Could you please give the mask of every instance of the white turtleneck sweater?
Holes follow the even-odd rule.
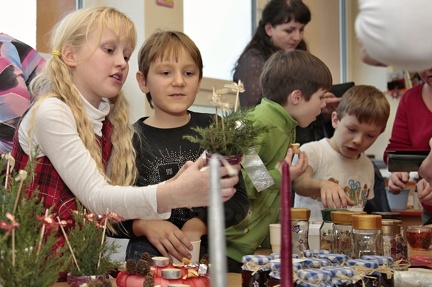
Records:
[[[157,210],[157,200],[156,195],[157,185],[143,187],[123,186],[114,186],[109,184],[99,172],[95,162],[79,137],[75,120],[69,107],[58,99],[52,98],[44,101],[36,111],[32,149],[38,144],[40,151],[37,157],[47,156],[65,183],[82,204],[92,212],[99,214],[105,213],[107,209],[120,215],[127,219],[166,219],[170,217],[170,212],[159,214]],[[110,109],[109,102],[102,101],[98,110],[82,97],[87,112],[93,123],[94,133],[98,135],[102,133],[102,123]],[[30,154],[29,135],[30,121],[32,109],[24,117],[19,128],[19,142],[25,153]]]

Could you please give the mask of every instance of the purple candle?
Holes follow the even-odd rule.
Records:
[[[293,287],[292,259],[292,244],[291,221],[291,184],[289,172],[289,166],[287,162],[283,160],[282,167],[282,173],[281,196],[281,272],[281,287]]]

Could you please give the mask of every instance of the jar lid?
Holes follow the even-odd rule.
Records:
[[[402,222],[401,220],[393,219],[384,219],[383,217],[382,222],[382,230],[384,235],[391,235],[400,234],[401,232],[401,228]]]
[[[272,260],[270,256],[262,255],[246,255],[242,256],[242,263],[252,262],[257,264],[259,265],[263,265],[269,263],[271,259]]]
[[[385,256],[373,255],[365,255],[361,257],[361,259],[366,260],[376,260],[380,266],[387,266],[391,265],[394,261],[392,257]]]
[[[312,249],[308,249],[310,250],[306,250],[303,252],[303,256],[308,258],[311,257],[317,257],[317,255],[322,254],[328,254],[331,252],[327,250]]]
[[[332,221],[331,214],[332,211],[347,211],[344,209],[336,209],[329,208],[325,209],[322,209],[321,212],[323,221]]]
[[[311,212],[311,210],[306,208],[291,208],[291,220],[309,220]]]
[[[313,283],[317,285],[322,285],[320,284],[326,285],[325,282],[327,282],[331,281],[332,277],[332,273],[330,271],[317,269],[302,269],[297,272],[297,276],[303,281],[304,281],[308,283]]]
[[[343,211],[333,211],[331,212],[331,216],[333,223],[340,224],[344,224],[351,225],[352,223],[352,215],[359,214],[366,214],[366,212],[360,211],[353,211],[345,210]]]
[[[352,218],[352,229],[371,230],[381,230],[382,226],[382,219],[381,215],[363,214],[359,214],[361,215],[353,215]]]
[[[376,260],[357,259],[350,259],[346,262],[348,266],[360,266],[373,269],[377,269],[379,266],[379,262]]]
[[[382,217],[382,219],[401,219],[401,214],[398,212],[372,212],[373,215],[381,215]]]

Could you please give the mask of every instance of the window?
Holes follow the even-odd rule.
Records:
[[[25,0],[17,0],[13,1],[7,1],[3,3],[2,10],[3,12],[0,18],[0,22],[1,32],[9,35],[33,47],[36,47],[36,0],[31,1]]]
[[[255,9],[253,4],[254,0],[223,0],[213,1],[191,0],[186,0],[183,2],[184,8],[184,32],[193,39],[200,50],[203,58],[204,66],[203,73],[205,78],[214,78],[232,81],[232,70],[236,61],[246,45],[250,41],[254,29],[253,18]]]

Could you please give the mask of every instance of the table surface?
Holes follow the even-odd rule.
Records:
[[[228,286],[226,287],[240,287],[241,285],[241,275],[236,273],[228,273],[227,276],[227,280]],[[71,286],[67,283],[63,283],[56,283],[52,286],[55,287],[67,287]],[[111,282],[113,287],[117,287],[116,282],[115,284],[115,279],[111,279]]]
[[[241,285],[241,274],[235,273],[228,273],[227,276],[227,280],[228,286],[226,287],[240,287]],[[422,255],[427,255],[432,257],[432,247],[427,250],[413,250],[409,248],[408,253],[409,256]],[[65,283],[57,283],[52,286],[55,287],[69,287],[69,284]],[[262,250],[257,251],[257,253],[264,255],[265,254],[270,254],[271,250],[264,249]],[[115,284],[115,279],[111,279],[112,285],[113,287],[117,287],[116,282]]]

